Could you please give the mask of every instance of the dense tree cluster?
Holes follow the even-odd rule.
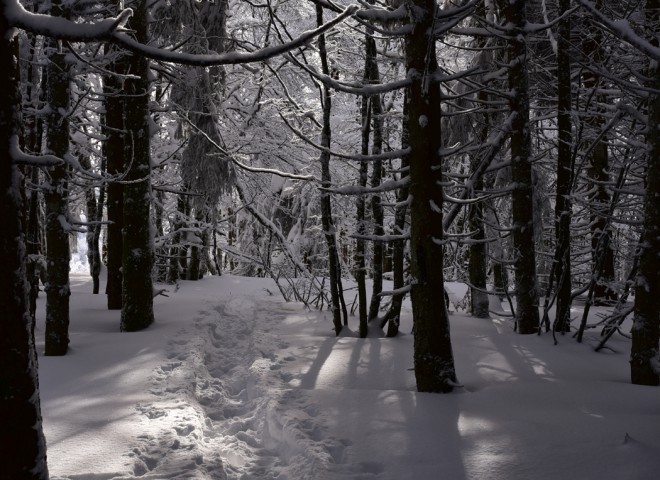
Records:
[[[444,290],[445,279],[468,283],[471,314],[488,318],[491,297],[508,298],[519,334],[574,333],[579,342],[586,328],[602,328],[604,342],[633,314],[631,377],[635,384],[660,384],[660,6],[657,0],[612,2],[580,0],[367,0],[358,7],[326,0],[244,2],[180,0],[116,2],[41,2],[2,0],[0,55],[3,66],[0,124],[0,239],[3,255],[0,337],[0,373],[0,409],[4,418],[0,444],[11,445],[15,468],[7,478],[48,478],[41,426],[34,338],[35,300],[42,282],[47,298],[45,355],[65,355],[68,347],[70,239],[77,232],[87,233],[89,264],[96,294],[102,265],[106,268],[108,309],[121,309],[121,331],[143,330],[153,322],[153,280],[172,283],[224,272],[272,277],[284,298],[331,311],[334,330],[339,336],[356,310],[360,335],[397,336],[402,298],[410,293],[414,323],[414,365],[418,391],[450,392],[457,386]],[[610,306],[611,314],[595,326],[586,322],[593,304]],[[572,302],[579,297],[586,302],[582,319],[570,318]],[[358,284],[355,294],[342,285],[350,275]],[[383,278],[392,275],[393,290],[383,291]]]

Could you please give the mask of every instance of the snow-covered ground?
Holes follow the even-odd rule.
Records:
[[[592,347],[600,331],[589,331],[585,345],[565,336],[555,347],[550,336],[517,336],[507,318],[477,319],[458,312],[450,317],[458,376],[465,387],[450,395],[416,393],[413,370],[410,305],[406,305],[400,337],[359,339],[350,332],[336,339],[328,312],[311,311],[296,303],[285,303],[270,280],[227,276],[181,283],[179,288],[167,287],[169,297],[155,297],[156,323],[142,333],[119,333],[119,312],[105,310],[105,295],[92,295],[88,277],[76,273],[72,278],[70,352],[64,357],[40,357],[41,396],[51,478],[63,480],[176,479],[356,479],[537,480],[550,479],[649,480],[660,476],[660,389],[629,385],[629,341],[618,335],[609,340],[609,349],[594,354]],[[43,294],[37,336],[39,351],[43,351]],[[454,300],[460,300],[460,286],[454,285]],[[350,327],[357,331],[355,316]]]

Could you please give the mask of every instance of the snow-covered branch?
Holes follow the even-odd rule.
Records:
[[[70,41],[110,40],[114,34],[125,31],[124,25],[133,14],[132,9],[128,8],[120,12],[118,16],[105,19],[92,23],[78,23],[59,17],[29,12],[22,6],[18,0],[2,0],[2,6],[3,14],[9,27],[19,28],[32,33]]]
[[[340,92],[364,96],[369,96],[383,94],[406,87],[412,83],[412,78],[408,77],[398,81],[382,84],[365,85],[359,82],[353,82],[349,83],[337,81],[330,76],[318,72],[313,67],[306,65],[298,60],[292,55],[287,55],[287,58],[293,63],[304,70],[314,78],[328,87]]]
[[[320,151],[327,153],[335,157],[349,160],[364,161],[368,161],[389,160],[399,158],[410,153],[410,148],[403,149],[386,152],[379,154],[364,155],[360,154],[347,154],[333,151],[313,141],[297,129],[280,113],[278,113],[285,124],[295,135],[306,143]]]
[[[610,30],[619,38],[656,61],[660,61],[660,48],[654,46],[647,40],[637,34],[631,27],[629,22],[623,19],[615,20],[610,19],[597,9],[593,2],[586,0],[577,0],[577,2],[593,15],[596,20]]]
[[[13,135],[10,139],[9,151],[11,160],[16,164],[22,165],[47,166],[54,166],[62,164],[66,162],[61,158],[54,155],[34,155],[23,152],[20,148],[19,143],[19,139],[17,135]]]
[[[192,54],[170,51],[142,44],[132,38],[125,33],[118,31],[113,33],[112,38],[115,43],[128,50],[152,59],[178,64],[205,67],[211,66],[243,64],[264,61],[283,54],[305,45],[358,11],[359,7],[355,5],[349,5],[338,16],[319,27],[315,29],[304,32],[296,38],[288,42],[263,48],[250,52],[244,52],[232,51],[220,54]]]
[[[320,188],[323,190],[330,193],[334,193],[344,195],[361,195],[379,193],[396,190],[400,189],[409,183],[409,178],[407,176],[399,180],[392,180],[386,181],[375,187],[348,186],[335,188]]]
[[[131,9],[125,9],[117,16],[91,23],[76,23],[63,18],[29,12],[25,10],[18,0],[2,0],[3,13],[10,27],[19,28],[33,33],[69,41],[82,41],[109,40],[132,52],[154,60],[202,67],[251,63],[264,61],[305,45],[358,11],[359,7],[355,5],[348,6],[333,19],[315,29],[304,32],[296,38],[288,42],[263,48],[250,52],[241,52],[233,51],[220,54],[191,54],[167,50],[143,44],[130,37],[123,26],[134,13]]]

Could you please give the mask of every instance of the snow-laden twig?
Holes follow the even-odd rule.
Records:
[[[647,40],[636,33],[631,27],[628,21],[623,19],[617,20],[610,19],[597,9],[593,2],[586,0],[576,0],[579,4],[592,14],[593,17],[597,19],[599,23],[607,28],[619,38],[654,60],[660,61],[660,48],[653,45]]]
[[[297,129],[286,119],[282,113],[278,112],[279,116],[288,128],[299,138],[311,146],[334,157],[359,161],[367,161],[390,160],[399,158],[410,153],[410,148],[403,149],[386,152],[379,154],[366,155],[358,154],[351,154],[336,152],[315,142]]]

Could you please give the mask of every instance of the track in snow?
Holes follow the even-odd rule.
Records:
[[[269,331],[291,313],[290,306],[270,299],[245,296],[232,296],[227,301],[207,305],[203,312],[169,344],[168,361],[157,369],[152,380],[153,402],[138,405],[147,432],[129,455],[135,477],[154,479],[180,478],[209,479],[323,479],[353,473],[348,465],[342,464],[345,449],[350,442],[327,437],[327,418],[311,403],[308,391],[287,387],[293,376],[282,367],[297,360],[286,351],[288,344]]]

